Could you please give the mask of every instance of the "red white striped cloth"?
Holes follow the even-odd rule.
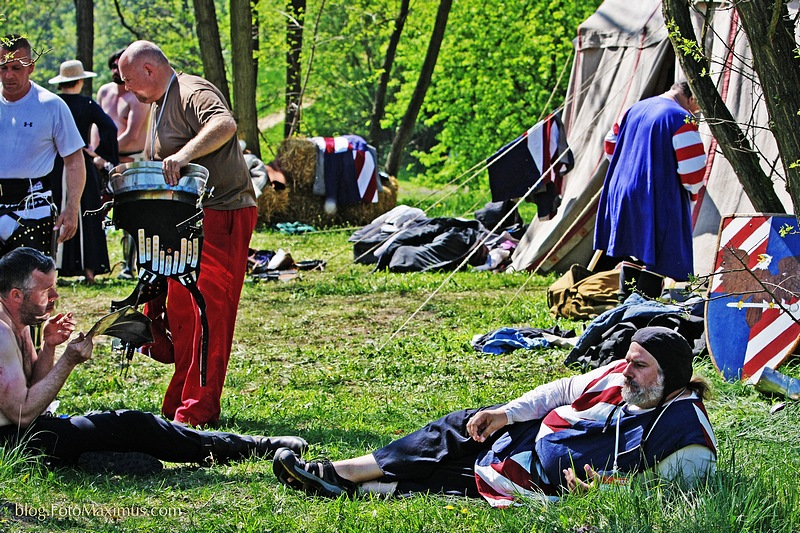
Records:
[[[706,163],[706,155],[696,122],[689,120],[673,135],[672,140],[678,163],[678,172],[682,185],[689,192],[693,200],[703,186]]]

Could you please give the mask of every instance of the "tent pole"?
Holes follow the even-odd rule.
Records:
[[[588,265],[588,270],[594,272],[595,268],[605,252],[602,250],[595,250],[594,254]]]

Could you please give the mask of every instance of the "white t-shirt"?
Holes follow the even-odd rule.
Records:
[[[58,96],[31,81],[31,90],[19,101],[9,102],[0,94],[0,179],[13,178],[39,178],[45,176],[52,171],[56,155],[67,156],[82,148],[84,143],[69,109],[65,102]]]

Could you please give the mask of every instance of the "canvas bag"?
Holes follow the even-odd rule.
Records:
[[[568,271],[552,284],[547,292],[547,300],[552,315],[573,319],[591,319],[618,305],[619,275],[619,270],[603,271],[596,273],[578,264],[573,264]]]

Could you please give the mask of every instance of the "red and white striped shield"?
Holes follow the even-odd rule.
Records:
[[[728,381],[741,379],[753,384],[757,381],[764,367],[776,368],[794,351],[800,339],[800,228],[794,216],[782,214],[726,215],[721,221],[715,267],[711,280],[706,307],[706,332],[709,351],[716,367]]]

